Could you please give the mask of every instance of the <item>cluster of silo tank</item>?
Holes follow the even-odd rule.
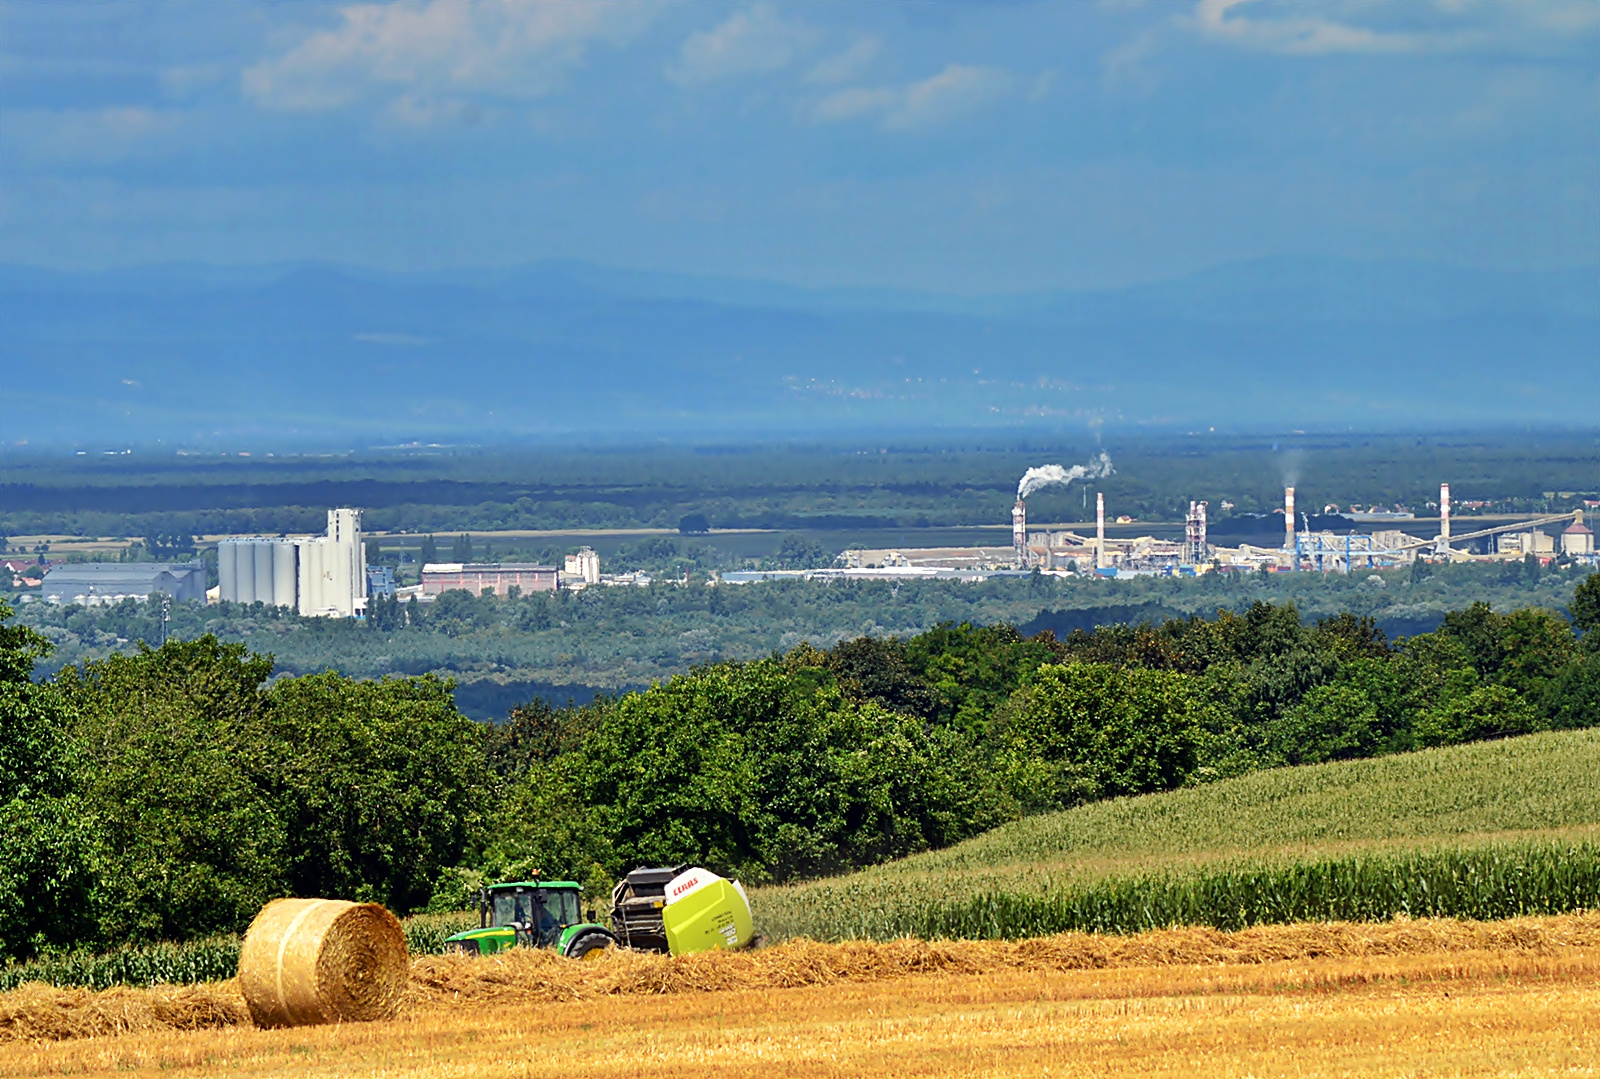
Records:
[[[258,602],[271,606],[296,608],[299,573],[297,545],[292,539],[264,537],[236,537],[221,539],[218,544],[219,598],[227,602],[250,603]]]

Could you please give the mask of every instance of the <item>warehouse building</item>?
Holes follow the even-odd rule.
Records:
[[[197,561],[183,564],[161,563],[88,563],[62,564],[52,567],[43,580],[41,598],[47,602],[91,606],[118,602],[128,598],[143,600],[154,594],[166,595],[177,601],[191,600],[205,602],[206,572],[203,564]]]
[[[544,591],[556,591],[560,587],[557,567],[519,563],[481,564],[447,563],[429,563],[423,567],[421,577],[422,595],[435,596],[447,591],[465,590],[476,596],[490,589],[498,596],[507,596],[514,587],[522,594]]]

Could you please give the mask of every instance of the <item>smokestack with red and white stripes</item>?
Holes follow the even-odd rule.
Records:
[[[1437,545],[1437,553],[1442,556],[1449,556],[1451,548],[1450,517],[1450,491],[1448,483],[1442,483],[1440,489],[1439,503],[1440,517],[1440,532]]]
[[[1105,512],[1103,492],[1097,492],[1097,514],[1095,560],[1097,569],[1105,566]]]
[[[1288,557],[1288,562],[1291,569],[1298,569],[1298,555],[1296,543],[1296,532],[1295,487],[1286,485],[1284,498],[1285,520],[1285,547]]]
[[[1012,512],[1013,534],[1013,544],[1018,567],[1025,569],[1028,555],[1027,547],[1026,504],[1020,496],[1016,501]]]

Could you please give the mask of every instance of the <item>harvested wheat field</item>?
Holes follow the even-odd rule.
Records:
[[[619,954],[588,965],[525,950],[487,959],[432,957],[416,960],[399,1018],[379,1023],[254,1030],[235,984],[94,994],[32,986],[0,997],[0,1075],[594,1076],[877,1075],[1591,1075],[1600,1074],[1600,914],[1482,923],[1440,921],[1262,927],[1233,934],[1175,929],[1119,938],[1069,935],[1028,941],[825,945],[802,941],[750,954],[717,953],[685,959]]]

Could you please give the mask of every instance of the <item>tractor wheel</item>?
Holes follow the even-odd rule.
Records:
[[[601,958],[616,942],[606,934],[601,932],[590,932],[574,940],[567,949],[567,957],[582,961],[591,961]]]

